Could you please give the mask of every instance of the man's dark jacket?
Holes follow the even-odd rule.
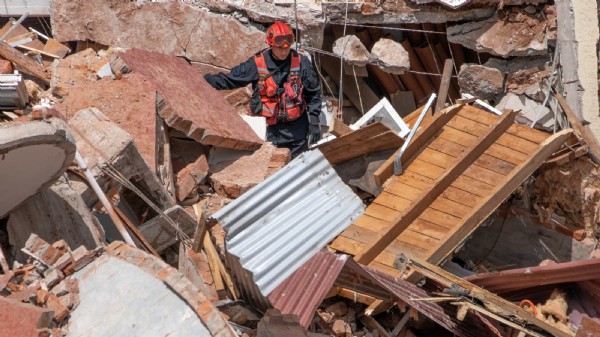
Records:
[[[301,79],[303,87],[303,96],[307,106],[306,112],[301,117],[294,121],[286,123],[279,123],[267,126],[267,140],[278,146],[283,144],[306,139],[308,131],[308,123],[319,125],[319,115],[321,111],[320,84],[309,59],[305,56],[301,54]],[[233,89],[243,87],[252,82],[252,87],[255,91],[259,76],[258,72],[254,59],[254,55],[245,62],[233,68],[228,74],[221,73],[213,75],[207,74],[204,79],[216,89]],[[271,76],[282,92],[283,84],[287,81],[290,70],[291,55],[296,52],[292,49],[290,54],[286,60],[278,60],[272,57],[271,49],[264,51],[265,62],[270,73],[280,66],[282,67]]]

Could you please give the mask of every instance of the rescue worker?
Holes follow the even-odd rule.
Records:
[[[218,90],[239,88],[252,83],[252,88],[254,92],[250,105],[252,113],[266,117],[267,127],[267,140],[276,146],[289,148],[293,158],[308,149],[308,144],[315,144],[321,137],[319,122],[319,117],[321,110],[320,84],[310,61],[306,56],[299,54],[290,48],[295,41],[294,35],[290,27],[285,23],[277,21],[267,29],[266,42],[270,47],[260,51],[251,57],[245,62],[231,69],[229,73],[208,74],[204,76],[208,83]]]

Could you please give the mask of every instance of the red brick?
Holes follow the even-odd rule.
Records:
[[[48,310],[53,310],[54,314],[53,320],[58,323],[60,323],[68,316],[70,312],[68,308],[64,305],[61,302],[54,294],[47,293],[48,297],[47,298],[46,305]]]
[[[25,337],[38,336],[39,329],[47,329],[52,319],[52,312],[47,309],[41,308],[31,304],[23,303],[9,299],[0,296],[0,333],[2,336],[19,337]]]

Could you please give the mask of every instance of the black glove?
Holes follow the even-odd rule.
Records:
[[[308,144],[309,146],[314,145],[321,139],[321,134],[320,125],[316,124],[310,124],[309,126],[308,139]]]

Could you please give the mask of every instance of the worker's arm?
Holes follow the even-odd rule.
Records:
[[[253,56],[245,62],[231,69],[229,73],[208,74],[204,76],[205,80],[216,89],[220,90],[225,89],[234,89],[243,87],[253,82],[258,81],[258,71],[253,58]]]
[[[304,99],[307,105],[307,111],[310,124],[319,124],[319,116],[321,112],[321,102],[320,83],[318,79],[313,66],[308,58],[302,55],[301,60],[301,78],[303,86],[303,93]]]

